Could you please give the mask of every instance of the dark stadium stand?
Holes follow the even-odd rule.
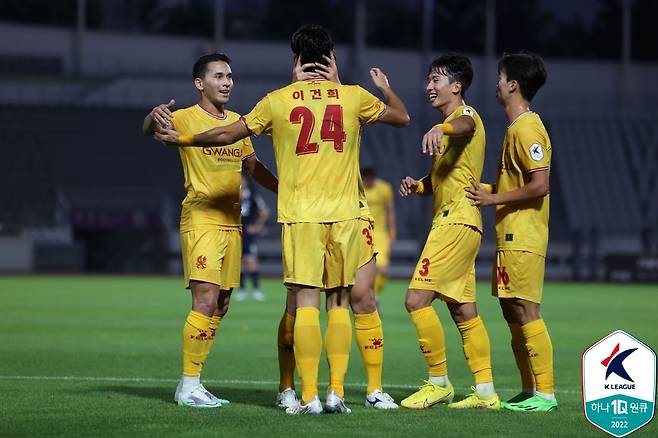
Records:
[[[183,196],[181,171],[177,152],[141,135],[141,122],[147,110],[4,106],[0,110],[0,151],[6,158],[0,161],[0,181],[6,189],[0,196],[0,221],[7,230],[10,225],[24,227],[72,226],[74,236],[80,238],[86,234],[81,230],[108,227],[113,224],[136,228],[148,225],[162,225],[162,246],[170,253],[169,262],[162,261],[152,269],[165,271],[177,254],[176,238],[179,204]],[[545,118],[555,148],[551,184],[551,242],[549,262],[556,277],[596,277],[603,268],[604,256],[655,251],[656,227],[658,220],[658,174],[657,170],[658,124],[655,120],[631,119],[621,123],[612,119]],[[422,176],[430,166],[430,158],[418,153],[422,131],[416,123],[404,130],[378,126],[364,127],[361,160],[363,166],[375,166],[380,176],[396,186],[405,175]],[[407,271],[424,239],[431,220],[431,199],[414,197],[404,199],[397,197],[396,202],[400,242],[393,252],[393,273],[400,275]],[[506,122],[499,114],[483,117],[487,131],[487,147],[483,181],[494,181]],[[481,253],[481,275],[486,275],[493,252],[493,209],[484,209],[485,232]],[[274,271],[279,269],[278,226],[271,222],[268,237],[273,242],[264,245],[264,263]],[[270,140],[258,138],[255,144],[261,160],[273,169],[274,163]],[[112,269],[124,270],[139,269],[133,264],[111,264]],[[276,212],[275,197],[265,192],[265,199]]]

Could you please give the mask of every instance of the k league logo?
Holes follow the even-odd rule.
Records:
[[[618,343],[615,347],[610,355],[601,362],[602,365],[607,367],[605,378],[607,380],[609,376],[613,373],[626,380],[632,382],[634,382],[624,367],[623,362],[629,355],[638,349],[636,348],[629,349],[616,356],[620,349],[620,344]]]
[[[618,330],[600,340],[585,351],[582,358],[583,407],[586,419],[597,427],[616,437],[622,437],[631,433],[650,422],[654,414],[656,387],[656,356],[653,350],[632,336],[622,331]]]

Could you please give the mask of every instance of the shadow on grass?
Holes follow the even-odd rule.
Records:
[[[204,385],[207,389],[218,397],[226,399],[230,401],[234,404],[243,404],[277,409],[274,405],[276,392],[269,390],[258,389],[250,387],[241,388],[231,387],[219,388],[212,385]],[[122,385],[107,385],[96,387],[90,390],[95,392],[110,393],[125,395],[135,397],[162,401],[162,402],[174,404],[174,394],[175,386],[158,387],[120,384]]]

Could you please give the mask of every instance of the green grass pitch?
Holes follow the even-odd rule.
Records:
[[[350,416],[290,417],[272,406],[277,390],[276,330],[284,302],[283,288],[277,280],[264,280],[267,302],[234,302],[221,326],[203,375],[207,388],[233,402],[218,410],[197,410],[175,406],[172,396],[180,373],[180,343],[182,322],[190,306],[189,293],[183,290],[179,278],[42,276],[42,277],[0,277],[0,433],[1,437],[40,436],[159,436],[204,437],[211,436],[294,436],[315,434],[341,436],[580,436],[606,436],[585,421],[581,406],[580,359],[584,348],[616,329],[624,329],[654,348],[658,346],[656,319],[658,312],[658,285],[547,284],[544,293],[544,316],[552,337],[555,354],[556,392],[561,409],[551,414],[474,411],[452,411],[441,405],[424,411],[399,410],[392,412],[371,411],[362,406],[365,388],[363,367],[356,347],[352,351],[346,389],[347,404],[354,410]],[[426,368],[417,344],[414,329],[402,305],[406,282],[390,281],[381,298],[386,347],[384,371],[385,389],[399,401],[426,378]],[[496,388],[503,399],[516,393],[519,385],[506,325],[486,283],[478,284],[480,311],[490,334]],[[464,362],[459,335],[443,304],[435,304],[446,331],[449,374],[459,396],[466,393],[473,380]],[[658,436],[658,427],[655,420],[634,435],[640,437]],[[322,359],[321,381],[327,381],[326,363]]]

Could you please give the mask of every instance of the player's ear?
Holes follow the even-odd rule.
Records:
[[[461,93],[462,89],[462,83],[459,81],[455,81],[451,84],[451,90],[453,94],[457,95]]]
[[[515,92],[519,89],[519,85],[518,81],[514,80],[512,80],[507,82],[508,87],[508,91],[511,93]]]
[[[199,78],[195,78],[194,82],[196,87],[198,91],[202,92],[204,89],[202,80]]]

